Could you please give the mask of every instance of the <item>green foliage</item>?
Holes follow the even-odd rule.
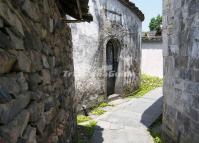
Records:
[[[94,109],[91,111],[91,114],[95,115],[99,115],[97,116],[104,114],[106,111],[102,109],[98,108]]]
[[[100,106],[97,106],[103,108],[109,106],[114,106],[112,105],[104,102],[98,105]]]
[[[162,116],[160,117],[153,123],[149,129],[149,131],[153,138],[154,142],[155,143],[164,143],[161,138],[161,130],[162,120]]]
[[[140,97],[144,95],[150,91],[158,87],[161,87],[163,83],[163,80],[160,78],[152,76],[144,75],[144,73],[141,77],[141,84],[140,88],[136,91],[130,94],[130,96],[128,98]]]
[[[159,31],[161,28],[162,20],[162,16],[158,15],[157,17],[153,17],[150,22],[149,25],[150,31]]]
[[[91,117],[86,116],[82,115],[78,115],[77,118],[77,123],[80,123],[85,122],[91,120]]]

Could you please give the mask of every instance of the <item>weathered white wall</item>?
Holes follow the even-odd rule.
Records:
[[[162,78],[163,76],[163,56],[162,52],[163,48],[163,43],[161,42],[142,42],[142,57],[141,70],[143,74],[145,74],[155,76]]]
[[[136,89],[139,85],[140,66],[141,50],[140,46],[141,24],[140,20],[130,9],[126,7],[117,0],[92,0],[89,2],[90,12],[93,15],[94,21],[90,23],[71,24],[73,40],[74,48],[74,53],[73,51],[74,59],[75,73],[76,93],[78,100],[83,104],[89,105],[93,106],[96,102],[106,99],[106,46],[107,42],[111,39],[116,39],[120,42],[121,48],[119,59],[118,71],[120,75],[116,81],[116,93],[122,94],[126,88]],[[119,14],[113,14],[111,11],[117,12]]]

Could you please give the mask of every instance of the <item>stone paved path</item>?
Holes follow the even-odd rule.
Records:
[[[162,88],[158,88],[148,93],[144,96],[140,98],[137,98],[129,100],[124,100],[123,103],[121,98],[118,103],[115,100],[114,102],[118,104],[114,108],[107,112],[103,115],[98,118],[97,119],[97,125],[92,139],[92,143],[153,143],[153,140],[150,134],[147,130],[147,126],[148,127],[161,115],[162,111]]]

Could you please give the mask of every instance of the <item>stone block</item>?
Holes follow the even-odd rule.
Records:
[[[42,77],[43,84],[46,85],[51,83],[51,76],[49,70],[43,69],[41,73]]]
[[[48,55],[52,56],[53,54],[53,52],[50,46],[49,46],[45,43],[43,43],[43,46],[42,51],[44,54],[50,56]]]
[[[49,57],[48,59],[50,66],[51,69],[54,69],[56,64],[56,58],[53,56]]]
[[[19,142],[20,143],[37,143],[36,136],[36,128],[34,128],[30,126],[28,126],[25,130],[22,137],[21,138]]]
[[[50,67],[46,56],[44,55],[42,55],[42,59],[44,68],[49,69],[49,67]]]
[[[0,104],[4,104],[11,101],[12,100],[12,96],[5,90],[0,87]]]
[[[25,130],[29,120],[29,113],[26,111],[24,111],[18,115],[15,119],[6,126],[1,126],[0,128],[1,136],[6,143],[16,143],[19,137],[22,137],[22,135],[24,131]]]
[[[38,36],[37,37],[35,33],[30,33],[26,31],[25,30],[25,35],[24,44],[25,48],[33,50],[33,49],[37,51],[41,51],[43,47],[42,43]]]
[[[44,114],[46,121],[47,124],[50,124],[53,118],[56,116],[57,112],[56,108],[52,107],[49,111],[45,112]]]
[[[16,57],[11,54],[7,52],[2,49],[0,49],[0,74],[2,74],[9,73],[13,68],[14,64],[16,60]]]
[[[186,82],[185,85],[185,90],[187,93],[194,94],[198,94],[199,92],[199,83],[191,82]]]
[[[13,120],[16,115],[20,112],[29,104],[30,100],[30,96],[26,95],[21,95],[19,96],[15,99],[8,103],[4,104],[0,104],[0,124],[6,124],[12,120]]]
[[[169,46],[171,54],[175,55],[179,53],[179,49],[178,45],[171,45]]]
[[[41,31],[42,34],[41,36],[43,40],[44,39],[47,37],[47,33],[48,34],[46,29],[42,29],[42,33]]]
[[[3,48],[10,48],[11,47],[10,42],[11,44],[11,41],[9,37],[9,36],[4,33],[0,31],[0,47]]]
[[[1,8],[0,13],[0,15],[8,24],[12,26],[12,30],[17,34],[20,36],[24,37],[24,30],[21,22],[15,14],[16,13],[12,12],[11,11],[7,5],[2,1],[0,3],[0,10]]]
[[[193,107],[198,110],[199,110],[199,103],[198,105],[199,101],[199,94],[196,94],[192,96],[192,107]]]
[[[21,72],[17,74],[17,81],[19,84],[21,91],[23,92],[28,90],[28,84],[26,80],[26,78],[23,72]]]
[[[49,137],[48,141],[52,143],[56,143],[59,142],[59,137],[55,135],[53,135]]]
[[[50,14],[50,10],[48,0],[43,0],[44,13],[48,14],[49,12]]]
[[[8,33],[12,42],[12,48],[19,50],[23,50],[24,48],[24,42],[22,38],[20,37],[19,37],[13,33],[13,32],[8,29],[5,30],[8,32]]]
[[[43,67],[42,58],[42,57],[41,53],[40,53],[36,51],[31,51],[30,54],[30,58],[32,62],[32,70],[33,72],[40,71],[41,71]]]
[[[30,56],[29,58],[26,54],[26,52],[22,51],[15,51],[13,50],[9,52],[13,53],[17,58],[17,61],[15,66],[15,70],[21,72],[27,72],[27,73],[31,72],[32,68],[32,62],[30,58]]]
[[[194,75],[192,74],[194,73],[192,69],[179,69],[179,76],[181,79],[188,80],[192,80]]]
[[[34,101],[38,102],[45,98],[49,96],[48,94],[44,94],[44,93],[40,91],[37,91],[33,92],[28,92],[25,94],[29,94],[31,98],[32,101]]]
[[[7,91],[8,91],[8,93],[13,95],[16,96],[19,94],[20,90],[20,86],[18,82],[16,81],[17,77],[17,75],[15,74],[11,74],[4,76],[0,76],[0,83],[1,87]]]
[[[172,80],[174,81],[174,88],[183,90],[184,88],[184,81],[182,80],[176,79]]]
[[[54,20],[50,18],[49,21],[49,31],[51,34],[54,30]]]
[[[29,0],[25,0],[22,7],[23,11],[33,20],[36,21],[40,21],[40,11],[37,3],[33,1]]]
[[[197,58],[190,58],[189,60],[190,68],[194,68],[199,69],[199,58],[195,59]]]
[[[197,109],[191,108],[190,109],[190,115],[191,119],[197,122],[199,121],[199,111]]]
[[[178,68],[187,68],[188,64],[188,56],[178,56],[176,57],[175,58],[175,67]]]
[[[42,81],[41,76],[37,73],[33,73],[29,75],[28,80],[28,85],[30,89],[30,90],[35,91],[33,90],[37,90],[39,84],[43,82]]]
[[[193,79],[195,82],[199,82],[199,68],[198,70],[194,70],[193,73]]]
[[[14,0],[16,1],[11,1],[11,2],[15,8],[17,8],[21,7],[22,3],[23,5],[24,0]]]
[[[36,122],[40,119],[44,112],[44,103],[40,102],[40,103],[33,102],[35,103],[32,103],[28,109],[28,110],[30,113],[30,122]]]
[[[50,96],[46,98],[44,102],[45,106],[44,107],[44,111],[47,112],[53,107],[58,107],[59,106],[59,102],[58,104],[57,101],[56,102],[55,97],[51,96]]]
[[[44,130],[46,126],[46,119],[44,115],[43,115],[40,120],[36,123],[36,127],[37,131],[40,135],[43,135],[44,134]]]

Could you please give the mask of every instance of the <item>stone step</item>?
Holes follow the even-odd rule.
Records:
[[[122,98],[120,94],[113,94],[109,96],[108,99],[109,102],[114,100]]]

